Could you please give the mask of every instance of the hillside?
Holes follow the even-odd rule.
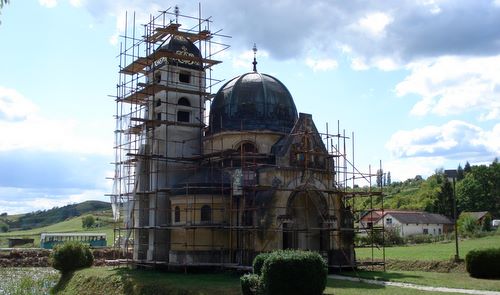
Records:
[[[0,224],[4,224],[8,226],[9,231],[24,230],[34,229],[58,223],[66,220],[70,218],[79,216],[93,212],[99,212],[112,209],[110,203],[99,201],[86,201],[81,203],[68,205],[63,207],[57,207],[47,210],[42,210],[25,214],[8,216],[10,215],[4,215],[0,216]]]
[[[442,170],[438,170],[432,175],[425,179],[418,175],[414,178],[401,182],[394,182],[387,185],[382,188],[385,198],[375,197],[371,200],[366,197],[356,204],[356,209],[363,211],[369,209],[371,205],[374,208],[382,208],[382,201],[384,208],[388,209],[411,210],[416,210],[439,213],[452,218],[454,194],[456,198],[457,209],[458,213],[465,211],[471,212],[476,211],[487,211],[491,213],[494,218],[500,217],[500,165],[496,159],[489,165],[485,165],[471,166],[467,163],[463,169],[459,166],[457,170],[458,174],[455,185],[455,195],[453,189],[453,183],[449,181]],[[367,191],[367,187],[359,189]]]
[[[0,248],[7,247],[7,239],[11,237],[15,237],[34,238],[35,240],[34,246],[38,248],[39,244],[40,234],[44,232],[93,232],[106,233],[107,237],[108,245],[111,245],[113,240],[113,220],[111,210],[95,212],[71,218],[64,221],[46,226],[33,229],[13,231],[4,233],[0,233]],[[82,226],[82,218],[90,214],[95,217],[97,226],[90,229],[84,229]]]

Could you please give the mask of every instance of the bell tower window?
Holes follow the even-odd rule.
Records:
[[[179,82],[186,83],[190,83],[191,79],[191,75],[190,72],[179,72]]]
[[[190,122],[190,111],[184,109],[179,109],[177,112],[177,121],[180,122]],[[178,101],[178,106],[190,107],[191,105],[189,101],[186,97],[181,97]]]

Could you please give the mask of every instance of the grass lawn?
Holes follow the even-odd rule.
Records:
[[[497,291],[500,291],[500,280],[484,279],[478,279],[470,277],[467,273],[441,273],[417,271],[389,271],[385,272],[377,271],[360,271],[356,272],[342,273],[345,275],[356,277],[358,276],[362,278],[379,280],[397,282],[401,282],[427,286],[471,289]]]
[[[75,217],[68,220],[47,226],[29,230],[14,231],[5,233],[0,233],[0,247],[7,247],[7,238],[12,237],[26,237],[35,239],[35,247],[39,247],[40,234],[43,232],[56,232],[60,233],[67,232],[87,232],[106,233],[107,237],[107,242],[108,246],[111,246],[113,241],[113,228],[111,224],[107,226],[99,228],[94,228],[87,230],[82,228],[82,218],[87,215],[82,215],[84,216]]]
[[[62,279],[57,286],[57,294],[108,294],[112,295],[125,294],[151,294],[218,295],[222,294],[235,295],[241,294],[239,279],[240,275],[228,273],[202,274],[187,274],[140,270],[132,270],[125,268],[102,267],[86,269],[75,272],[72,276]],[[392,287],[388,287],[356,282],[329,279],[324,294],[347,295],[362,294],[366,295],[385,294],[391,295],[400,294],[443,294],[437,293]]]
[[[446,243],[441,243],[421,244],[408,246],[390,247],[385,247],[386,259],[415,260],[449,260],[455,255],[455,242],[448,242]],[[475,249],[498,247],[500,246],[500,234],[474,239],[469,239],[461,241],[459,239],[459,253],[461,258],[465,258],[465,256],[470,250]],[[364,259],[371,258],[371,248],[361,248],[356,250],[356,255],[358,259]],[[382,259],[382,249],[378,249],[374,248],[374,259]]]

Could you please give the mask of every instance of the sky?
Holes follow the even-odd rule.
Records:
[[[250,1],[218,0],[203,1],[113,0],[11,0],[0,13],[0,212],[23,213],[90,200],[110,201],[105,195],[111,192],[114,154],[113,147],[116,105],[112,96],[116,93],[120,46],[125,27],[125,13],[130,20],[135,11],[136,24],[145,24],[150,16],[179,5],[181,14],[197,16],[200,4],[203,17],[212,17],[211,29],[231,37],[221,40],[231,46],[214,58],[222,60],[222,64],[214,67],[214,77],[227,80],[252,70],[252,45],[257,43],[258,72],[273,75],[286,85],[294,98],[298,111],[311,114],[318,129],[324,133],[327,122],[331,133],[339,129],[351,138],[354,133],[354,153],[348,148],[348,159],[354,156],[356,166],[362,171],[377,170],[381,161],[384,172],[390,171],[393,181],[432,175],[437,168],[454,169],[460,164],[488,164],[500,155],[500,1],[421,0],[363,1],[304,0]]]

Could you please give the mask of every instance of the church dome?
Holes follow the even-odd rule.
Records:
[[[172,65],[199,70],[203,69],[201,62],[202,56],[200,51],[198,47],[192,42],[186,38],[182,36],[174,35],[167,44],[163,46],[158,49],[160,51],[166,51],[187,57],[189,59],[168,58],[168,63]],[[159,61],[165,61],[160,59]]]
[[[236,131],[265,130],[278,132],[289,133],[293,127],[297,118],[297,111],[292,96],[286,87],[277,79],[269,75],[255,72],[251,72],[234,78],[221,87],[214,99],[211,105],[209,123],[209,132],[213,134],[224,131]]]

